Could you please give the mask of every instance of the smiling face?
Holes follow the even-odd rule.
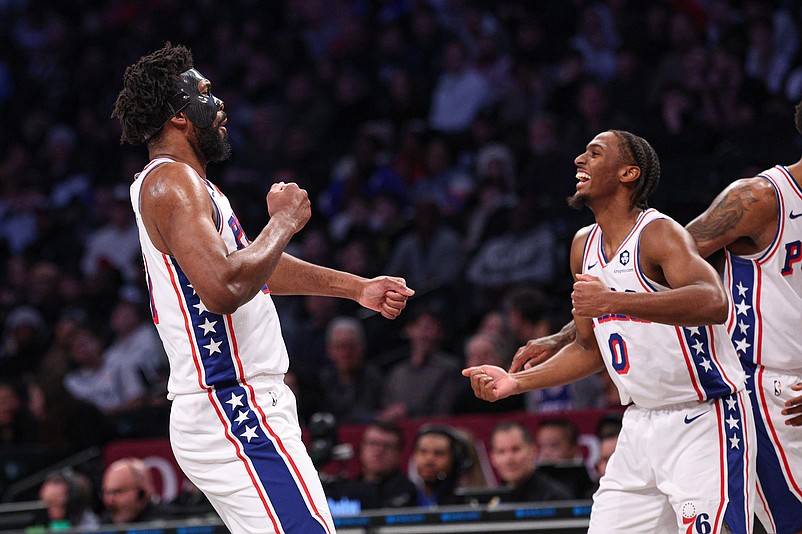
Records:
[[[622,140],[615,133],[608,131],[599,134],[588,144],[585,151],[575,158],[577,184],[575,193],[569,200],[569,205],[577,209],[586,205],[592,208],[592,204],[615,195],[620,190],[619,183],[637,180],[641,169],[627,161],[626,155],[622,153]]]

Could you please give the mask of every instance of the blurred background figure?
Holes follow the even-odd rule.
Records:
[[[330,321],[326,333],[326,353],[329,363],[319,371],[319,384],[322,400],[320,408],[333,414],[339,424],[356,423],[363,423],[373,419],[381,404],[382,375],[376,366],[365,360],[366,342],[365,329],[360,321],[352,317],[340,316]]]
[[[425,425],[419,429],[416,435],[411,458],[415,476],[413,480],[418,486],[416,505],[424,507],[459,504],[462,500],[455,491],[462,475],[468,472],[473,464],[468,444],[463,436],[454,428],[444,425]]]
[[[117,524],[143,522],[169,518],[169,514],[166,513],[158,502],[152,477],[147,467],[141,459],[135,458],[122,458],[109,465],[103,473],[102,484],[102,496],[104,511],[101,517],[102,523]]]
[[[532,502],[556,500],[569,500],[574,498],[573,492],[560,482],[545,474],[536,470],[538,451],[530,430],[524,425],[516,421],[508,420],[497,424],[491,432],[490,441],[490,460],[492,465],[508,492],[501,496],[502,502]]]
[[[536,432],[535,440],[538,451],[537,464],[537,469],[557,480],[568,487],[575,499],[586,499],[591,497],[594,489],[594,484],[582,458],[578,440],[578,431],[572,422],[563,418],[555,418],[542,421]]]
[[[89,478],[68,468],[58,472],[54,473],[47,477],[40,487],[39,498],[47,506],[47,526],[54,530],[69,528],[89,528],[96,527],[100,524],[100,520],[93,510],[93,487]]]
[[[485,364],[498,366],[504,368],[509,366],[511,355],[507,353],[505,343],[494,334],[481,332],[474,334],[467,339],[464,346],[465,362],[465,367],[477,366]],[[500,413],[524,410],[524,395],[514,395],[492,403],[484,401],[475,396],[469,382],[465,381],[460,385],[460,390],[455,400],[453,414],[480,413]]]
[[[403,472],[401,460],[404,443],[402,430],[393,422],[378,421],[367,424],[360,440],[358,453],[361,473],[356,479],[338,479],[325,486],[327,497],[334,500],[345,498],[358,501],[361,509],[404,507],[415,506],[417,499],[417,488]]]
[[[450,414],[460,385],[459,358],[443,350],[441,346],[444,335],[443,318],[434,308],[423,305],[416,309],[407,309],[409,316],[403,330],[408,342],[391,356],[399,362],[392,366],[383,384],[383,408],[378,416],[383,419],[394,420],[404,417],[418,417]]]

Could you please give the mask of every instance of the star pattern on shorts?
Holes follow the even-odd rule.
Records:
[[[729,427],[729,429],[737,429],[740,421],[736,419],[731,415],[729,415],[729,416],[725,421]]]
[[[204,335],[208,335],[209,332],[216,333],[215,325],[217,324],[217,321],[210,321],[207,316],[204,323],[198,326],[203,330]]]
[[[222,341],[216,341],[213,339],[211,339],[209,344],[203,346],[209,351],[209,356],[216,353],[221,353],[220,346],[222,343]]]
[[[208,312],[208,310],[203,303],[199,299],[198,303],[193,305],[198,311],[198,315],[202,315],[203,313]]]
[[[696,352],[697,355],[703,352],[705,347],[701,340],[697,339],[696,342],[692,347]]]
[[[700,364],[700,366],[704,368],[706,372],[707,372],[711,371],[712,367],[711,361],[707,358],[703,358]]]
[[[740,449],[739,444],[740,444],[740,440],[741,439],[734,435],[733,436],[729,438],[730,444],[730,448],[733,449]]]
[[[742,297],[746,297],[746,293],[749,288],[745,286],[739,281],[736,287],[738,292],[738,296]]]
[[[744,338],[739,340],[735,340],[735,347],[738,352],[742,354],[746,354],[748,348],[752,345],[748,343],[746,338]]]
[[[250,414],[250,410],[248,409],[244,409],[246,410],[240,410],[238,415],[235,420],[236,423],[240,424],[243,422],[248,420],[248,415]]]
[[[251,439],[259,437],[256,431],[256,427],[250,427],[246,426],[246,430],[245,431],[241,436],[241,437],[245,437],[247,440],[249,444],[251,440]]]
[[[741,334],[746,335],[748,330],[749,329],[751,325],[748,324],[743,322],[743,320],[739,320],[738,324],[738,328],[739,328]]]
[[[750,305],[746,304],[746,300],[745,299],[740,302],[741,303],[736,304],[737,314],[738,315],[747,315],[748,311],[752,308]]]
[[[688,330],[689,335],[693,337],[695,336],[699,336],[700,332],[699,327],[686,327],[687,332]]]
[[[729,398],[725,400],[725,401],[727,405],[727,409],[730,410],[735,410],[737,406],[737,401],[733,398]]]
[[[226,403],[230,405],[232,410],[238,407],[244,407],[243,402],[242,404],[242,399],[244,395],[237,395],[232,392],[231,397]]]

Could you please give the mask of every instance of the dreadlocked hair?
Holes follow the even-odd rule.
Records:
[[[117,98],[111,116],[119,119],[122,126],[121,143],[137,144],[145,142],[148,134],[159,121],[165,103],[175,94],[181,73],[193,67],[193,58],[189,49],[180,45],[173,46],[170,42],[166,42],[164,47],[141,58],[125,70],[123,88]],[[154,137],[158,137],[161,130]]]
[[[629,132],[620,130],[611,130],[620,140],[619,149],[623,157],[627,158],[640,168],[641,175],[632,193],[630,202],[630,206],[644,209],[648,208],[647,200],[656,188],[660,177],[660,164],[657,154],[646,140]]]

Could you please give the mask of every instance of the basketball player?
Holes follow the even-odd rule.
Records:
[[[596,136],[576,160],[578,184],[570,203],[573,207],[589,206],[597,222],[579,231],[572,242],[570,263],[575,279],[572,301],[577,337],[544,363],[516,373],[486,365],[464,369],[477,396],[492,401],[528,390],[563,385],[606,368],[618,389],[622,404],[628,404],[617,448],[595,493],[589,533],[719,533],[725,520],[733,532],[746,534],[752,530],[754,491],[754,428],[750,406],[744,391],[745,376],[724,326],[729,302],[717,272],[699,256],[688,233],[678,224],[645,203],[659,181],[659,159],[646,140],[624,131],[607,131]]]
[[[724,248],[726,261],[724,278],[730,299],[728,330],[746,371],[747,387],[755,415],[758,449],[757,458],[758,492],[756,513],[767,530],[782,534],[802,532],[802,435],[797,427],[802,425],[802,341],[796,332],[802,323],[802,187],[802,160],[787,167],[778,165],[752,178],[737,180],[720,193],[707,210],[687,225],[701,256],[707,257]],[[573,330],[570,322],[559,334],[530,341],[517,352],[511,371],[531,366],[550,357],[556,350],[570,340]],[[802,101],[795,108],[795,127],[802,135]]]
[[[191,481],[205,493],[231,532],[283,532],[333,533],[334,527],[319,478],[302,443],[294,396],[284,382],[288,359],[271,294],[321,295],[350,298],[392,320],[401,312],[412,292],[401,278],[379,277],[370,280],[299,261],[283,252],[292,236],[303,227],[311,215],[308,194],[293,182],[272,185],[266,199],[269,222],[252,243],[248,240],[224,194],[205,176],[207,163],[224,160],[230,153],[223,102],[212,95],[210,82],[194,68],[190,50],[169,44],[139,60],[125,71],[124,86],[112,111],[122,124],[122,142],[147,144],[150,161],[131,185],[131,197],[138,224],[152,314],[169,358],[170,438],[175,457]]]
[[[728,329],[747,375],[747,386],[755,415],[758,444],[757,461],[758,498],[756,512],[763,526],[770,532],[785,534],[802,532],[802,433],[798,427],[802,422],[800,416],[783,423],[786,416],[800,413],[799,389],[802,384],[802,342],[798,330],[802,325],[802,160],[787,167],[779,165],[760,173],[757,177],[737,180],[720,193],[708,209],[687,226],[702,256],[706,257],[723,248],[726,260],[723,277],[731,299]],[[795,109],[795,125],[802,134],[802,101]]]

